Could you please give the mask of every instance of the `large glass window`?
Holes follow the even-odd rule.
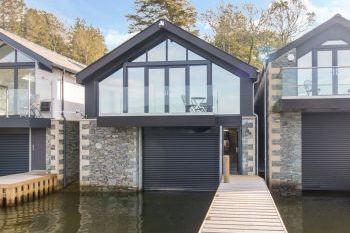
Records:
[[[152,69],[154,68],[150,69],[149,70],[149,76],[148,74],[149,80],[149,112],[152,113],[164,113],[165,111],[165,69],[163,68]]]
[[[10,63],[15,62],[15,50],[11,47],[5,44],[1,44],[0,47],[0,63]]]
[[[338,94],[344,95],[349,95],[350,93],[350,74],[349,76],[350,70],[350,50],[338,50],[337,53],[338,71]]]
[[[289,91],[293,90],[297,90],[298,97],[299,96],[303,96],[312,95],[312,71],[313,73],[312,66],[312,53],[310,52],[305,55],[299,58],[297,62],[298,66],[297,73],[298,77],[297,82],[297,89],[293,86],[295,85],[290,85]],[[288,81],[292,83],[293,83],[294,79],[289,77]],[[288,70],[288,72],[295,72],[295,70],[291,69],[292,70]],[[286,85],[286,83],[283,84]],[[288,80],[283,80],[286,81]]]
[[[207,110],[207,105],[208,101],[207,96],[207,66],[190,66],[190,104],[191,104],[190,108],[190,112],[206,112]]]
[[[99,92],[100,94],[99,99],[99,103],[100,113],[103,114],[110,114],[117,113],[119,114],[123,112],[123,70],[121,69],[114,73],[110,76],[99,83]]]
[[[332,62],[332,51],[317,51],[317,63],[318,67],[317,72],[317,87],[318,95],[331,95],[333,92],[332,87],[333,80],[333,76],[332,71],[333,73]]]
[[[213,112],[220,114],[240,114],[240,78],[231,73],[217,65],[213,64],[212,67],[212,73],[213,95]]]
[[[164,41],[150,50],[148,52],[148,61],[166,61],[166,42]]]
[[[186,72],[185,68],[170,68],[169,71],[169,112],[176,113],[182,113],[186,112],[186,107],[188,104],[186,100]]]
[[[113,74],[99,83],[99,106],[100,114],[104,114],[109,115],[126,113],[133,114],[146,114],[177,113],[189,114],[194,113],[198,114],[212,112],[219,114],[240,114],[240,79],[232,73],[219,66],[214,64],[172,40],[168,39],[140,55],[130,63],[124,64],[123,68]],[[211,74],[208,70],[212,63]]]
[[[171,61],[177,61],[186,60],[186,48],[185,48],[173,41],[169,40],[168,41],[168,60]]]
[[[7,110],[7,92],[14,89],[14,70],[12,69],[0,69],[0,115],[5,115]]]
[[[128,68],[128,112],[131,113],[144,113],[144,103],[145,85],[144,68]]]

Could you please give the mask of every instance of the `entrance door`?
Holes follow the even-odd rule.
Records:
[[[239,157],[238,134],[238,130],[234,128],[225,128],[224,131],[224,143],[223,147],[224,155],[229,155],[230,159],[230,174],[236,175],[240,174],[241,168],[239,165],[240,164]]]
[[[31,151],[32,155],[31,166],[31,170],[45,170],[46,168],[46,129],[32,129],[31,133],[32,139],[32,146]]]

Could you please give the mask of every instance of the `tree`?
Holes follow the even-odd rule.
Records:
[[[315,21],[315,13],[309,10],[304,3],[303,0],[274,0],[271,5],[268,11],[271,16],[270,21],[270,27],[277,33],[281,46],[287,44],[299,34],[303,32],[311,26]]]
[[[28,9],[24,17],[23,32],[23,36],[27,39],[33,42],[64,55],[68,55],[67,35],[67,31],[64,25],[56,16],[52,14],[47,12],[34,9]]]
[[[205,38],[218,47],[238,58],[254,66],[259,67],[261,66],[261,62],[262,48],[267,48],[274,47],[277,42],[275,33],[269,29],[269,16],[267,11],[258,8],[251,4],[246,4],[240,7],[235,6],[231,4],[221,4],[216,11],[209,10],[202,15],[203,21],[209,25],[213,32],[213,36],[208,36]]]
[[[195,34],[199,33],[195,28],[196,18],[197,14],[195,8],[186,0],[135,0],[135,12],[126,16],[130,23],[129,28],[129,33],[137,32],[142,30],[156,21],[160,19],[166,19],[178,26],[179,26]]]
[[[0,27],[4,29],[17,34],[21,34],[21,29],[23,21],[23,18],[26,7],[24,0],[0,0]]]
[[[99,29],[87,25],[85,21],[79,18],[77,18],[74,25],[71,29],[70,34],[70,50],[72,58],[80,62],[85,64],[89,64],[93,62],[105,54],[107,50],[103,36]]]

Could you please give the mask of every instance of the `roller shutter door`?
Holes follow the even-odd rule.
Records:
[[[0,130],[0,176],[19,173],[25,172],[29,172],[29,132],[26,128],[26,130]]]
[[[302,184],[304,190],[350,190],[350,113],[304,113],[302,117]]]
[[[143,131],[143,186],[144,190],[208,190],[212,191],[216,189],[219,183],[219,130],[216,128],[146,128]]]

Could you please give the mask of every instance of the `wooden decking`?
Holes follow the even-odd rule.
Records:
[[[269,232],[274,233],[286,233],[287,231],[281,218],[271,195],[263,179],[256,176],[231,176],[230,183],[221,183],[215,195],[206,217],[200,229],[199,233],[229,233],[227,232],[238,233],[265,233]]]
[[[0,207],[8,206],[12,206],[23,202],[32,200],[40,197],[52,192],[56,189],[57,185],[57,175],[50,174],[46,174],[41,172],[30,172],[28,173],[24,173],[5,176],[0,176]]]

